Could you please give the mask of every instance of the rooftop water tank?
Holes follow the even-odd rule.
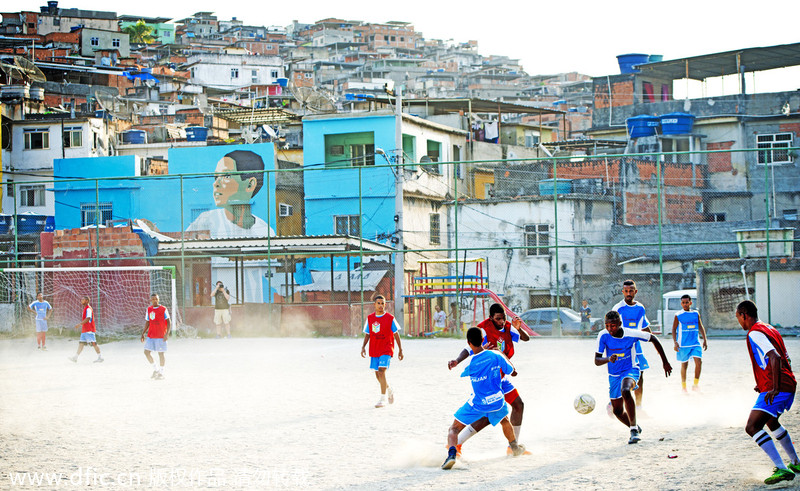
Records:
[[[44,229],[46,221],[46,216],[44,215],[36,214],[32,212],[27,212],[16,215],[16,229],[19,234],[35,234],[40,232]]]
[[[672,135],[691,134],[695,117],[695,116],[691,114],[675,112],[677,113],[670,113],[660,116],[661,131],[663,135]]]
[[[568,194],[572,192],[572,180],[568,179],[547,179],[538,181],[539,195],[553,195],[554,193],[559,194]]]
[[[659,118],[657,117],[646,115],[641,115],[625,119],[630,139],[631,138],[637,138],[651,136],[655,135],[660,122]]]
[[[146,132],[143,130],[129,130],[121,133],[121,139],[122,143],[135,144],[142,144],[146,143]]]
[[[185,128],[187,138],[187,141],[191,141],[198,142],[207,140],[208,128],[200,126],[189,126]]]
[[[625,54],[617,56],[621,74],[637,73],[640,71],[633,68],[634,66],[647,63],[649,62],[649,54],[632,53],[630,54]]]

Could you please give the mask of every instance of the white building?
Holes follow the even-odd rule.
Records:
[[[613,221],[613,204],[610,198],[598,195],[568,194],[559,196],[557,222],[552,195],[521,197],[517,199],[489,200],[465,200],[448,206],[449,247],[454,248],[457,234],[459,249],[471,249],[468,256],[486,258],[488,262],[484,276],[488,273],[490,290],[504,296],[504,302],[513,310],[521,312],[530,308],[557,305],[556,274],[558,270],[558,293],[562,300],[562,306],[574,306],[581,294],[582,285],[580,279],[584,275],[600,275],[606,271],[609,259],[606,249],[586,249],[570,247],[587,243],[607,243]],[[557,261],[555,246],[556,222],[559,246]]]
[[[202,54],[189,57],[184,68],[189,68],[191,75],[191,83],[219,89],[235,89],[253,85],[268,85],[277,83],[277,79],[285,77],[282,58],[275,56],[241,55],[231,54]]]
[[[108,156],[114,154],[113,141],[114,130],[101,118],[81,117],[70,119],[68,114],[65,119],[49,117],[43,120],[38,114],[36,119],[13,121],[4,126],[3,131],[11,131],[10,146],[2,150],[3,180],[6,184],[2,200],[2,211],[7,214],[30,212],[45,215],[54,215],[54,200],[51,183],[45,182],[53,180],[53,160],[63,158],[74,158]]]

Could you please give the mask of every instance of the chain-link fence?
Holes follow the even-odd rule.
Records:
[[[698,152],[637,153],[440,162],[432,157],[419,166],[404,152],[387,152],[356,142],[331,143],[324,164],[302,164],[303,155],[267,144],[170,149],[168,159],[144,159],[134,156],[56,160],[53,181],[17,178],[5,191],[13,196],[41,187],[54,204],[55,220],[45,233],[26,222],[16,205],[4,229],[5,267],[79,267],[174,266],[177,273],[177,300],[183,321],[206,333],[213,333],[215,306],[230,305],[233,332],[242,335],[358,335],[375,296],[385,295],[390,313],[402,306],[404,331],[413,335],[438,335],[476,324],[488,315],[488,305],[499,299],[537,331],[577,334],[598,329],[602,315],[620,301],[622,280],[634,280],[652,323],[671,331],[677,292],[689,294],[709,329],[738,330],[733,310],[739,301],[750,298],[759,306],[764,320],[783,327],[800,326],[800,308],[794,300],[800,284],[800,269],[794,256],[800,196],[794,148],[734,150],[728,147]],[[222,282],[229,296],[224,302],[217,296],[216,283]],[[56,306],[78,315],[79,306]],[[592,313],[580,316],[584,301]],[[403,207],[397,209],[397,194],[401,190]]]

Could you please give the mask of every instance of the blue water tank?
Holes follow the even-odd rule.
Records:
[[[617,56],[621,74],[637,73],[640,71],[632,68],[637,65],[644,64],[649,62],[649,54],[632,53],[630,54],[625,54]]]
[[[129,130],[121,133],[122,142],[132,144],[142,144],[146,143],[146,132],[143,130]]]
[[[9,233],[10,228],[12,221],[12,215],[0,214],[0,234],[5,234]]]
[[[279,86],[283,87],[287,87],[288,85],[288,78],[277,78],[276,81]]]
[[[345,95],[345,99],[348,101],[353,101],[356,99],[356,95],[352,93],[346,93]]]
[[[631,138],[637,138],[651,136],[655,135],[660,122],[659,118],[657,117],[646,115],[641,115],[625,119],[626,120],[629,136]]]
[[[18,234],[34,234],[39,233],[45,228],[46,216],[28,212],[16,215],[16,229]]]
[[[650,63],[661,62],[663,59],[663,55],[657,54],[650,54],[648,58],[648,63]]]
[[[44,230],[46,232],[54,232],[55,230],[55,217],[53,216],[46,216]]]
[[[572,180],[568,179],[547,179],[539,181],[538,186],[540,195],[553,195],[554,193],[561,194],[568,194],[572,192]]]
[[[198,142],[207,140],[208,128],[200,126],[189,126],[184,129],[187,136],[187,141],[191,141]]]
[[[660,121],[662,134],[667,135],[675,135],[688,134],[692,132],[695,116],[691,114],[675,112],[677,113],[669,113],[660,116]]]

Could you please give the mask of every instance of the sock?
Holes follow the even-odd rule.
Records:
[[[158,368],[158,372],[163,375],[164,373],[165,365],[164,367],[163,365]]]
[[[470,425],[468,425],[460,431],[458,435],[457,444],[460,445],[467,441],[470,438],[478,432]]]
[[[153,371],[158,371],[158,368],[156,363],[154,363],[156,362],[152,363]]]
[[[798,464],[798,456],[795,449],[791,438],[785,428],[779,425],[779,428],[771,432],[774,440],[777,440],[781,445],[788,456],[792,464]]]
[[[685,381],[682,381],[681,383],[682,389],[684,389],[685,390],[687,386]]]
[[[630,430],[635,431],[639,432],[637,431],[639,430],[638,425],[634,425],[636,426],[630,426]]]
[[[699,382],[699,378],[695,378],[694,381],[694,386],[698,386]]]
[[[515,440],[518,440],[521,429],[521,425],[520,425],[513,426],[513,427],[515,438]]]
[[[787,468],[779,454],[773,440],[765,430],[761,430],[755,434],[752,438],[768,456],[776,467],[780,469],[787,469]]]

